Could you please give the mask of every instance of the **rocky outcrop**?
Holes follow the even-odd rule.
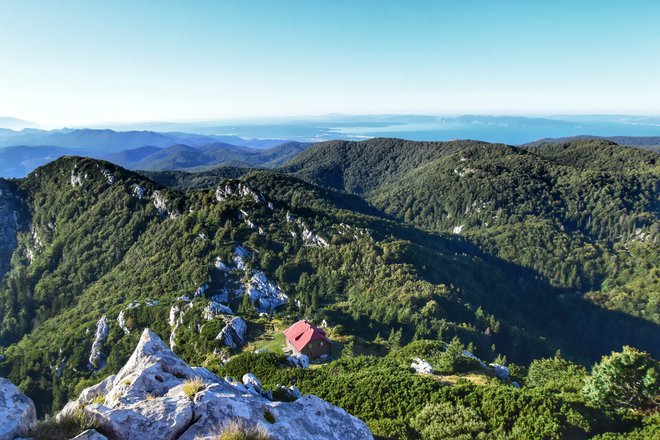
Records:
[[[234,253],[233,261],[236,266],[237,270],[247,270],[247,264],[246,260],[250,258],[252,254],[248,250],[241,246],[236,246]]]
[[[424,373],[431,374],[435,371],[431,364],[424,360],[420,358],[414,358],[411,364],[411,368],[413,368],[414,369],[416,373]]]
[[[309,227],[303,222],[299,220],[298,222],[301,228],[302,232],[303,243],[307,246],[314,247],[328,247],[329,243],[323,238],[316,233],[309,229]]]
[[[96,325],[95,337],[93,341],[89,358],[89,363],[92,369],[101,369],[105,364],[105,359],[102,352],[104,344],[107,338],[109,331],[109,325],[108,327],[106,316],[102,316],[99,320]]]
[[[212,300],[205,308],[202,313],[202,316],[207,320],[211,320],[218,316],[227,314],[232,316],[233,312],[228,306],[222,304],[219,302]]]
[[[119,314],[117,318],[117,322],[119,326],[124,332],[126,335],[130,334],[130,330],[127,326],[126,320],[125,317],[125,312],[123,309]]]
[[[176,344],[176,333],[178,329],[183,323],[183,315],[189,310],[193,308],[193,302],[188,303],[183,305],[176,304],[171,307],[169,314],[169,324],[171,328],[171,332],[169,340],[170,348],[173,350]]]
[[[87,178],[87,174],[82,175],[77,173],[75,169],[71,172],[70,180],[70,184],[74,187],[83,185],[82,184],[82,180]]]
[[[273,282],[269,280],[263,272],[255,270],[250,280],[245,287],[245,293],[250,297],[250,302],[254,304],[256,308],[259,312],[267,313],[284,304],[288,301],[288,296],[282,292],[280,288]]]
[[[509,369],[505,366],[499,364],[493,363],[492,363],[488,365],[494,369],[494,373],[497,378],[501,380],[505,380],[505,381],[510,379],[510,373]]]
[[[110,185],[114,184],[116,180],[115,176],[108,170],[103,168],[102,173],[106,180],[106,183]]]
[[[243,383],[224,380],[203,368],[192,368],[175,355],[154,333],[147,329],[143,333],[137,347],[127,363],[116,376],[111,376],[99,384],[83,391],[78,399],[66,405],[61,414],[65,415],[78,411],[96,420],[107,438],[133,440],[216,439],[224,427],[233,422],[241,421],[247,425],[261,428],[273,439],[293,440],[312,439],[372,439],[373,437],[365,424],[345,411],[311,395],[301,397],[293,402],[275,402],[249,390]],[[244,381],[253,389],[261,383],[251,374]],[[297,395],[297,389],[290,392]]]
[[[12,440],[16,438],[27,434],[30,429],[36,424],[36,410],[34,404],[31,399],[21,392],[19,388],[6,379],[0,377],[0,440]]]
[[[147,189],[135,183],[132,187],[132,195],[139,200],[141,200],[145,197],[147,193]]]
[[[238,181],[227,181],[219,185],[216,191],[216,200],[219,202],[223,202],[231,198],[239,198],[244,197],[251,198],[256,203],[265,203],[265,197],[254,190],[246,183]]]
[[[309,358],[307,355],[303,354],[298,354],[296,355],[291,355],[287,357],[287,360],[292,366],[301,368],[305,369],[309,367]]]
[[[247,326],[244,320],[239,317],[233,317],[223,316],[225,323],[224,327],[216,337],[216,339],[222,341],[227,346],[235,350],[241,346],[244,342],[247,331]]]
[[[152,195],[152,202],[154,207],[160,216],[165,216],[169,214],[167,206],[166,201],[164,197],[160,191],[154,191]]]

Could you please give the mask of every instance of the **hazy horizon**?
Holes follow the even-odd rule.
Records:
[[[605,3],[589,0],[576,3],[565,0],[544,4],[516,1],[498,2],[478,1],[467,3],[447,2],[339,1],[324,6],[302,1],[256,3],[229,1],[188,4],[141,2],[102,3],[4,0],[0,17],[0,97],[0,113],[52,127],[159,121],[189,121],[327,115],[337,113],[357,115],[382,114],[469,115],[660,114],[660,57],[653,56],[660,42],[660,3],[641,0]]]

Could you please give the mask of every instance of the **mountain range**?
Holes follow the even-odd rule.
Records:
[[[364,419],[374,431],[395,438],[406,438],[414,427],[413,413],[399,406],[410,400],[385,397],[397,413],[378,413],[357,400],[364,392],[335,392],[345,386],[384,388],[359,372],[394,381],[385,388],[463,399],[461,392],[484,399],[525,399],[524,409],[545,405],[577,405],[572,416],[550,409],[559,438],[577,429],[577,439],[610,429],[614,419],[604,413],[588,416],[576,397],[515,388],[510,380],[525,384],[525,366],[561,353],[575,371],[626,345],[659,354],[658,284],[660,215],[658,153],[594,139],[521,147],[473,141],[420,142],[381,138],[360,141],[333,141],[309,145],[288,143],[273,149],[248,151],[273,169],[254,169],[242,147],[222,144],[140,149],[118,155],[116,160],[155,164],[152,171],[138,173],[104,160],[67,156],[46,164],[20,179],[0,181],[0,375],[10,378],[34,400],[40,415],[57,410],[85,387],[117,372],[127,361],[143,328],[153,329],[184,360],[226,376],[243,369],[241,361],[273,385],[286,383],[277,332],[301,317],[326,326],[337,347],[372,357],[339,360],[297,379],[305,392],[312,392]],[[411,355],[434,358],[453,337],[478,359],[508,359],[514,379],[454,388],[407,373]],[[243,155],[239,165],[192,171],[160,171],[173,156],[181,168],[196,169],[217,151]],[[515,438],[528,438],[532,431],[504,423],[491,426]],[[254,355],[253,350],[270,350],[273,357]],[[593,417],[600,421],[581,425],[581,417]]]
[[[207,136],[183,133],[161,133],[141,131],[121,132],[106,130],[79,129],[50,131],[26,129],[18,132],[0,129],[0,174],[4,177],[23,177],[37,167],[60,157],[68,155],[80,155],[108,160],[132,169],[157,170],[197,169],[222,165],[259,166],[268,168],[281,165],[311,144],[269,139],[257,139],[247,140],[232,136]]]

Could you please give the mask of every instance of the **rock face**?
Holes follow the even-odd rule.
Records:
[[[234,313],[228,306],[224,305],[219,302],[212,300],[205,308],[202,313],[205,320],[211,320],[218,316],[227,314],[230,315]]]
[[[243,344],[247,330],[247,326],[245,322],[242,318],[238,317],[222,316],[225,321],[225,326],[216,337],[216,339],[223,341],[225,345],[235,350]]]
[[[160,191],[154,191],[152,195],[152,203],[159,215],[165,216],[169,213],[166,202],[164,197]]]
[[[19,388],[6,379],[0,377],[0,440],[12,440],[17,437],[27,434],[30,429],[36,424],[36,409],[31,399],[21,392]]]
[[[89,358],[89,363],[92,369],[101,369],[105,364],[105,359],[102,353],[103,345],[107,338],[109,330],[109,325],[108,327],[106,316],[103,316],[96,324],[95,338],[93,342]]]
[[[373,437],[365,424],[345,411],[311,395],[301,397],[290,403],[272,401],[250,391],[243,383],[225,381],[204,368],[192,368],[175,355],[158,336],[147,329],[143,333],[137,347],[129,360],[116,376],[111,376],[99,384],[84,390],[78,399],[67,404],[60,414],[70,414],[79,410],[98,421],[102,433],[111,440],[125,440],[215,439],[229,423],[240,420],[251,426],[260,426],[274,439],[292,440],[313,439],[372,439]],[[244,380],[252,388],[256,388],[257,378],[251,375]]]
[[[256,308],[259,312],[267,313],[284,304],[288,301],[288,296],[282,292],[278,286],[273,282],[269,280],[263,272],[255,270],[252,277],[245,287],[245,293],[250,297],[250,302],[254,304]]]

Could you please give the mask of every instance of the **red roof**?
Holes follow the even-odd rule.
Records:
[[[300,352],[309,342],[316,340],[323,340],[330,344],[330,340],[327,337],[324,331],[314,326],[305,320],[300,320],[287,329],[283,332],[288,341]]]

